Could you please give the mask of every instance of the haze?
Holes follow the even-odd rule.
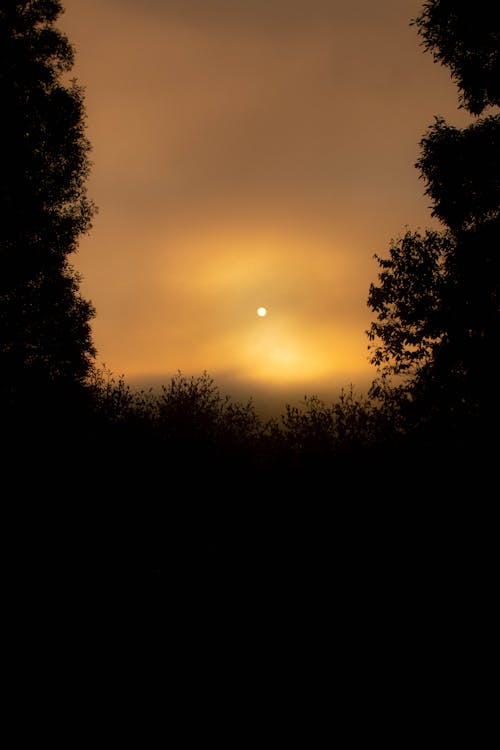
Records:
[[[100,209],[90,235],[83,239],[74,263],[83,276],[82,291],[98,309],[93,326],[99,361],[137,386],[165,381],[179,369],[189,375],[207,370],[230,394],[291,399],[308,392],[329,399],[343,386],[363,391],[376,374],[368,359],[366,330],[372,318],[366,304],[369,285],[378,276],[374,253],[385,254],[390,239],[409,228],[433,226],[416,168],[420,139],[437,114],[458,125],[467,119],[457,108],[457,92],[448,74],[424,53],[412,21],[423,5],[413,0],[350,1],[278,0],[67,0],[60,25],[76,48],[75,76],[85,88],[89,138],[93,147],[89,193]],[[269,311],[264,318],[255,315],[261,305]]]

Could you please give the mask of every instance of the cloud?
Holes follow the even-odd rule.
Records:
[[[405,225],[428,223],[427,203],[414,168],[419,139],[436,112],[456,111],[456,94],[447,76],[422,55],[409,22],[422,5],[418,0],[327,0],[68,0],[62,21],[77,52],[75,74],[84,86],[94,165],[89,190],[100,209],[91,235],[83,241],[77,263],[84,277],[84,291],[97,306],[94,330],[100,360],[124,374],[212,371],[230,373],[236,379],[277,386],[281,382],[323,382],[369,371],[365,331],[370,321],[365,301],[377,271],[373,258]],[[265,322],[256,319],[255,310],[261,303],[270,308]]]
[[[167,19],[197,27],[216,27],[220,29],[251,31],[257,29],[261,32],[270,30],[279,33],[286,32],[293,28],[305,29],[310,26],[351,16],[354,11],[350,8],[357,3],[333,3],[329,0],[142,0],[140,3],[141,11],[161,16]],[[120,5],[133,8],[140,4],[136,0],[121,0]]]

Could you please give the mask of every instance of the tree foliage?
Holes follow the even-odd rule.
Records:
[[[373,322],[368,333],[371,343],[372,361],[384,375],[413,377],[432,362],[436,351],[445,335],[443,309],[447,273],[446,264],[455,244],[449,234],[429,230],[424,233],[407,231],[404,236],[392,242],[387,259],[376,256],[381,268],[378,285],[371,284],[368,301],[369,306],[377,315],[377,321]]]
[[[477,121],[462,129],[451,126],[442,118],[437,118],[421,142],[421,153],[417,165],[426,184],[426,194],[430,196],[433,202],[432,215],[455,232],[476,228],[486,222],[498,222],[500,218],[500,115],[494,115]]]
[[[212,378],[205,372],[198,376],[187,377],[180,372],[168,384],[162,386],[161,393],[155,401],[155,415],[156,423],[163,439],[178,449],[198,452],[201,450],[211,455],[246,449],[251,451],[263,428],[251,400],[244,404],[234,401],[227,395],[223,395]]]
[[[496,4],[488,0],[477,0],[473,3],[468,0],[431,0],[424,3],[423,11],[414,21],[423,40],[425,49],[433,53],[435,61],[448,67],[460,90],[460,96],[463,106],[475,115],[481,114],[488,105],[500,105],[500,16]]]
[[[283,448],[289,456],[301,459],[311,459],[318,461],[325,459],[353,457],[360,459],[363,450],[372,448],[376,445],[387,442],[397,434],[399,426],[387,400],[382,408],[378,402],[367,397],[358,397],[352,388],[348,390],[342,389],[337,400],[331,404],[327,404],[316,396],[306,396],[298,406],[287,404],[278,430]]]
[[[94,354],[90,326],[94,308],[79,293],[80,278],[69,263],[69,257],[77,248],[79,237],[90,228],[94,208],[86,195],[90,147],[85,135],[85,118],[82,88],[65,78],[73,65],[74,53],[69,41],[54,25],[62,10],[58,0],[3,0],[0,9],[0,100],[2,108],[0,123],[0,342],[0,366],[4,394],[55,383],[61,388],[66,384],[83,382],[91,366]]]
[[[180,371],[163,386],[158,394],[151,391],[133,392],[123,377],[116,378],[108,369],[94,369],[91,380],[92,401],[99,431],[107,429],[114,439],[123,437],[126,441],[145,440],[154,445],[168,457],[194,463],[245,454],[250,458],[258,449],[266,428],[257,414],[252,400],[244,403],[233,401],[229,395],[224,395],[206,371],[198,376],[186,376]]]
[[[387,260],[376,256],[381,269],[377,283],[370,286],[368,305],[377,315],[368,332],[371,341],[372,360],[385,379],[397,375],[399,384],[419,406],[422,419],[435,412],[455,424],[464,419],[489,417],[498,411],[499,401],[496,385],[497,353],[500,329],[500,117],[494,114],[477,120],[462,130],[437,117],[421,141],[421,155],[416,165],[426,185],[426,193],[432,200],[432,213],[444,226],[443,231],[409,232],[391,244]],[[424,11],[415,21],[437,61],[449,66],[462,91],[462,96],[470,112],[479,113],[489,104],[498,104],[500,40],[498,34],[498,15],[489,4],[452,3],[435,0],[424,4]]]

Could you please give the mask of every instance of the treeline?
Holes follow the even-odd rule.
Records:
[[[396,403],[388,392],[385,399],[356,395],[352,390],[342,391],[335,403],[327,404],[315,396],[307,396],[297,405],[286,405],[285,410],[278,418],[264,419],[259,415],[251,398],[245,402],[234,401],[230,395],[224,394],[207,372],[197,376],[187,376],[180,372],[160,388],[160,392],[133,391],[123,378],[115,378],[109,371],[97,369],[89,386],[93,420],[97,432],[108,430],[118,436],[131,434],[169,447],[169,451],[192,454],[248,460],[256,466],[279,461],[338,456],[396,439],[403,428],[399,421]]]

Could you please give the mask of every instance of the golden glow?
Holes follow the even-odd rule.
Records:
[[[134,376],[142,373],[196,372],[206,369],[212,374],[227,373],[242,381],[275,385],[295,383],[328,378],[348,377],[367,368],[363,321],[346,326],[344,311],[353,288],[344,282],[347,266],[346,254],[333,251],[319,239],[305,241],[290,237],[284,229],[280,233],[263,230],[245,236],[233,231],[216,231],[206,227],[201,231],[184,233],[174,238],[166,237],[156,248],[154,268],[148,269],[157,282],[156,292],[149,295],[149,318],[155,322],[153,327],[132,319],[128,320],[129,352],[133,352],[135,358]],[[263,298],[273,300],[273,314],[257,303]],[[266,325],[255,325],[255,314]],[[159,348],[157,342],[163,340],[164,346]]]
[[[93,328],[98,363],[128,378],[208,371],[213,377],[250,383],[254,389],[292,385],[310,393],[318,383],[365,386],[376,375],[369,361],[366,331],[374,317],[365,302],[379,269],[372,255],[385,253],[390,239],[408,226],[428,226],[431,218],[414,165],[421,136],[437,112],[458,125],[455,90],[446,71],[436,68],[430,55],[423,55],[409,21],[418,12],[419,0],[362,0],[354,5],[345,2],[268,0],[264,3],[185,1],[135,3],[130,0],[65,0],[61,25],[77,50],[74,74],[84,88],[93,166],[88,192],[99,208],[91,233],[83,239],[74,264],[83,277],[82,292],[97,308]],[[268,302],[268,315],[256,318],[256,310]]]
[[[115,372],[123,372],[136,380],[144,376],[167,377],[179,370],[191,374],[207,370],[218,381],[220,376],[231,382],[247,383],[252,388],[303,385],[304,392],[311,392],[319,381],[340,387],[353,381],[365,385],[369,381],[365,331],[369,322],[368,316],[353,316],[349,308],[355,295],[363,309],[371,269],[358,277],[358,287],[349,280],[349,245],[333,249],[326,238],[306,233],[293,237],[284,227],[279,231],[264,227],[251,233],[237,228],[224,230],[205,225],[176,233],[164,232],[160,238],[148,238],[150,247],[147,266],[137,265],[135,255],[114,265],[114,276],[103,288],[102,302],[93,298],[101,312],[98,331],[107,342],[105,363]],[[272,314],[259,315],[262,299],[272,300]],[[112,337],[112,330],[119,325],[122,337]],[[113,306],[118,308],[118,318],[113,318],[110,313]]]

